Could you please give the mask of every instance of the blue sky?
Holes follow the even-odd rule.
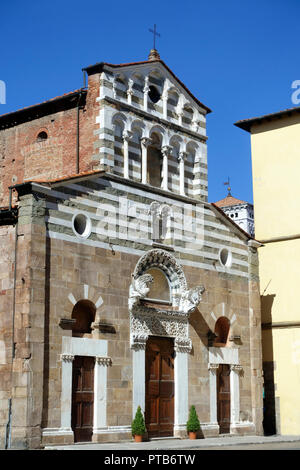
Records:
[[[232,125],[238,120],[273,112],[295,106],[291,100],[293,80],[300,80],[299,38],[300,0],[153,0],[149,2],[138,1],[54,0],[47,2],[35,0],[9,0],[1,3],[1,16],[0,39],[1,43],[0,80],[5,81],[7,89],[6,104],[0,104],[0,115],[8,112],[43,101],[83,86],[82,67],[101,61],[117,63],[146,60],[154,39],[148,30],[156,23],[161,36],[157,41],[157,47],[163,60],[186,85],[198,99],[214,111],[208,116],[208,135],[209,201],[215,201],[226,196],[226,188],[223,184],[230,175],[233,196],[252,202],[252,185],[250,139],[249,134]]]

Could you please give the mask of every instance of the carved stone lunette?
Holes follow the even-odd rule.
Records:
[[[201,300],[201,296],[204,291],[203,285],[192,289],[187,288],[186,280],[182,269],[174,257],[166,251],[157,249],[150,251],[143,256],[138,263],[135,270],[130,288],[129,295],[130,328],[131,348],[136,349],[144,349],[149,335],[170,337],[174,338],[174,349],[178,352],[190,352],[192,347],[192,343],[189,337],[189,316],[194,311]],[[144,273],[151,267],[158,267],[165,273],[169,280],[172,300],[172,307],[167,309],[152,307],[143,304],[143,300],[146,296],[150,289],[150,285],[153,281],[152,276]]]

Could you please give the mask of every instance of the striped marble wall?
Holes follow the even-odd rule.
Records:
[[[233,276],[248,277],[248,252],[247,239],[235,231],[217,216],[211,205],[186,198],[166,197],[163,192],[145,191],[142,184],[125,184],[122,178],[105,176],[97,179],[65,184],[54,189],[50,189],[40,185],[35,190],[46,197],[48,237],[105,248],[140,255],[153,246],[155,242],[172,251],[182,264],[226,273]],[[90,222],[90,233],[82,238],[74,229],[74,218],[80,213]],[[155,212],[166,215],[166,227],[162,240],[154,240]],[[222,249],[228,252],[229,260],[227,264],[222,263]]]
[[[180,192],[178,155],[179,151],[185,154],[184,192],[188,196],[207,201],[207,157],[205,129],[206,125],[205,110],[200,108],[165,69],[159,64],[147,64],[142,66],[134,66],[119,70],[108,69],[100,75],[100,94],[99,98],[100,110],[97,121],[100,126],[95,145],[96,152],[93,158],[99,161],[99,165],[110,172],[120,176],[124,176],[124,139],[128,140],[129,178],[140,182],[142,178],[142,155],[141,138],[152,138],[155,131],[160,137],[162,146],[170,146],[168,184],[168,190],[178,194]],[[152,101],[149,96],[153,87],[159,95],[159,99]],[[179,147],[175,145],[177,139]]]

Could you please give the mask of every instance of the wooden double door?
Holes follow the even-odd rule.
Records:
[[[217,373],[217,417],[221,435],[230,432],[230,366],[226,364],[220,364]]]
[[[147,342],[146,353],[146,395],[145,422],[149,437],[162,437],[173,436],[174,418],[174,348],[173,339],[156,337],[150,337]]]
[[[94,391],[94,375],[95,357],[75,356],[73,363],[72,386],[72,413],[71,426],[74,433],[74,442],[87,442],[92,440],[93,426]]]

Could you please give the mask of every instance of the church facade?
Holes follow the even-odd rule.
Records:
[[[207,150],[206,117],[210,110],[195,97],[160,58],[156,50],[152,50],[147,61],[119,65],[99,63],[84,69],[89,78],[87,87],[41,104],[0,117],[1,186],[0,233],[0,385],[1,447],[39,448],[46,445],[93,441],[98,442],[131,439],[131,422],[139,405],[146,416],[147,438],[174,436],[185,438],[189,406],[195,405],[201,425],[199,437],[216,436],[226,433],[258,434],[262,432],[261,322],[257,254],[258,243],[229,219],[219,208],[207,201]]]

